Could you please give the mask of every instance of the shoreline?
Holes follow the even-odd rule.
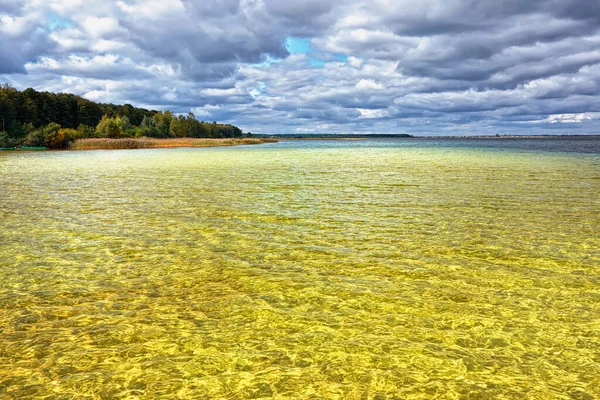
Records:
[[[227,147],[245,145],[254,145],[279,142],[275,139],[257,138],[170,138],[163,139],[142,137],[144,138],[118,138],[114,139],[104,138],[98,138],[78,139],[69,146],[68,150],[80,151],[85,150],[106,150],[149,149],[172,148],[198,148],[221,147]]]

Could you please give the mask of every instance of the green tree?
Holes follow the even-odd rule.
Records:
[[[61,131],[61,126],[56,123],[50,123],[40,129],[43,140],[43,145],[44,145],[50,148],[61,148],[66,147],[64,134]]]
[[[41,123],[46,124],[53,122],[59,123],[59,116],[56,105],[56,97],[52,94],[47,92],[41,93],[41,98],[42,104],[40,118]]]
[[[144,116],[141,123],[140,128],[134,132],[134,137],[141,137],[145,136],[150,137],[160,137],[160,136],[156,127],[156,121],[154,117]]]
[[[45,138],[44,134],[41,129],[38,129],[28,134],[24,141],[23,140],[23,145],[28,146],[45,146]]]
[[[90,138],[95,136],[95,132],[96,132],[94,128],[90,126],[82,124],[80,124],[77,129],[77,138]]]
[[[172,112],[168,110],[164,112],[159,112],[154,115],[155,124],[157,132],[158,137],[169,137],[170,129],[170,125],[172,118]]]
[[[206,138],[211,137],[210,124],[207,123],[203,121],[201,121],[199,125],[200,134],[199,137],[204,138]]]
[[[6,132],[0,131],[0,148],[7,147],[9,147],[9,140],[8,135]]]
[[[153,119],[148,117],[149,116],[144,116],[140,125],[141,128],[149,128],[152,126],[153,126],[154,121]]]
[[[35,130],[35,126],[31,123],[26,123],[28,124],[24,124],[24,128],[25,128],[27,135]]]
[[[69,130],[61,132],[51,129],[52,146],[64,145],[61,135],[69,140],[86,137],[120,137],[126,135],[132,136],[167,137],[238,137],[242,135],[241,130],[233,125],[199,122],[191,112],[186,116],[175,117],[171,111],[158,112],[134,107],[130,104],[120,105],[96,103],[72,94],[60,93],[38,92],[31,88],[19,91],[8,84],[0,84],[0,132],[5,132],[3,140],[23,142],[29,145],[44,145],[46,138],[49,134],[48,127],[54,123],[63,128],[77,128],[76,134]]]
[[[16,91],[9,86],[1,85],[0,88],[0,131],[6,132],[11,123],[16,117],[16,111],[14,102],[16,97]]]
[[[170,129],[169,133],[171,137],[187,137],[188,135],[185,124],[185,119],[181,116],[177,117],[173,116],[170,125]]]
[[[13,139],[14,141],[18,141],[23,139],[27,134],[26,130],[24,125],[22,124],[17,120],[13,120],[10,125],[8,129],[7,133],[10,139]]]
[[[131,124],[129,118],[126,116],[118,116],[114,119],[121,133],[122,134],[126,133],[130,128],[131,130]]]
[[[21,117],[21,121],[24,123],[32,123],[36,126],[41,126],[40,116],[40,112],[35,101],[31,98],[27,98],[24,102]]]
[[[78,123],[83,124],[89,126],[96,126],[99,122],[103,116],[102,111],[98,104],[85,99],[80,99],[77,101],[78,109]]]
[[[55,125],[50,124],[43,128],[45,140],[44,142],[46,147],[51,148],[67,148],[70,141],[69,133],[77,131],[69,128],[63,128],[55,129]]]
[[[210,127],[210,137],[215,138],[221,138],[219,128],[215,120],[213,122]]]
[[[96,128],[96,132],[98,136],[102,137],[111,138],[117,138],[121,136],[121,132],[117,124],[114,119],[106,115],[104,115],[101,120],[98,124]]]
[[[58,112],[59,119],[58,123],[64,127],[74,128],[79,124],[78,120],[78,98],[71,94],[67,94],[61,93],[56,95],[57,112]],[[102,115],[101,113],[98,117],[98,120],[93,123],[92,126],[96,126]]]
[[[183,120],[183,125],[184,125],[187,136],[196,138],[201,137],[201,133],[200,122],[196,119],[194,114],[190,112]]]

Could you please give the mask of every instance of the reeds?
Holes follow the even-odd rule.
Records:
[[[198,138],[180,138],[164,139],[141,137],[143,138],[121,138],[117,139],[103,138],[98,138],[80,139],[70,144],[70,149],[75,150],[117,149],[134,149],[157,148],[194,147],[207,147],[230,146],[259,144],[277,142],[275,139],[251,138],[230,138],[220,139]]]

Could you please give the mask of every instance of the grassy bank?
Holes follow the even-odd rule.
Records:
[[[73,150],[119,149],[167,148],[186,147],[207,147],[230,146],[260,144],[278,142],[274,139],[252,138],[234,139],[230,138],[222,139],[190,138],[184,138],[162,139],[142,137],[143,138],[127,138],[117,139],[101,138],[79,139],[72,143],[69,148]]]

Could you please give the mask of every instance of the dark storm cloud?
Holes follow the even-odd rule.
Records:
[[[271,21],[276,21],[280,26],[279,30],[290,36],[309,37],[314,37],[335,23],[336,18],[340,14],[337,10],[344,7],[346,1],[342,0],[336,2],[328,0],[311,0],[295,1],[265,0],[265,11]]]
[[[45,0],[0,0],[0,76],[21,88],[31,85],[41,90],[70,91],[98,101],[125,102],[183,113],[193,110],[200,120],[225,119],[247,130],[269,132],[348,132],[485,133],[501,128],[540,133],[546,129],[597,133],[600,117],[600,1],[581,0],[483,1],[469,0],[288,0],[139,0],[123,1]],[[285,45],[291,37],[310,43],[308,51],[297,51]]]
[[[490,30],[522,18],[534,15],[546,15],[549,22],[553,19],[562,20],[578,20],[590,24],[600,19],[600,3],[596,1],[582,0],[536,0],[524,1],[520,0],[500,1],[454,0],[441,2],[436,0],[418,1],[399,1],[397,11],[404,10],[404,12],[390,13],[382,19],[391,25],[395,33],[417,36],[428,36],[440,34],[456,34]]]
[[[23,1],[7,0],[0,0],[0,14],[14,15],[15,14],[21,9],[23,5]]]
[[[363,42],[364,49],[353,49],[370,57],[402,60],[399,69],[404,74],[423,77],[434,77],[438,79],[468,81],[470,85],[488,86],[506,82],[489,81],[495,74],[515,65],[526,62],[529,57],[524,51],[520,58],[514,59],[504,53],[512,49],[537,47],[536,53],[546,48],[551,52],[557,43],[598,34],[597,14],[591,14],[586,18],[574,18],[570,9],[580,6],[574,2],[568,7],[562,1],[559,8],[555,2],[544,1],[524,2],[451,2],[437,3],[438,8],[415,7],[404,13],[398,12],[382,18],[380,22],[395,33],[396,37],[408,36],[421,38],[418,47],[407,47],[397,54],[392,51],[376,53],[369,50],[371,42]],[[514,84],[563,72],[570,72],[597,60],[593,59],[561,65],[550,65],[545,68],[534,66],[529,73],[524,72],[522,76],[514,76],[510,83]],[[580,41],[577,45],[562,49],[557,53],[546,54],[540,61],[548,62],[557,57],[597,48],[597,43],[584,43]],[[589,2],[596,5],[584,7],[593,13],[598,7],[597,2]]]
[[[8,1],[2,0],[0,3],[0,74],[21,73],[25,72],[24,65],[28,62],[35,60],[38,56],[48,49],[52,47],[52,43],[47,36],[39,22],[34,18],[30,18],[29,10],[24,8],[25,3],[23,1],[13,0]]]
[[[144,13],[144,5],[140,3],[130,7],[124,6],[115,11],[115,16],[126,32],[123,36],[123,40],[134,45],[136,49],[153,59],[159,59],[176,66],[193,81],[220,79],[233,74],[240,63],[259,63],[267,55],[277,58],[284,58],[289,54],[285,47],[285,33],[271,27],[268,16],[263,15],[256,7],[249,3],[244,6],[237,0],[228,1],[178,2],[172,1],[172,10],[150,17],[153,23],[148,23],[148,18],[139,18],[140,13]]]

